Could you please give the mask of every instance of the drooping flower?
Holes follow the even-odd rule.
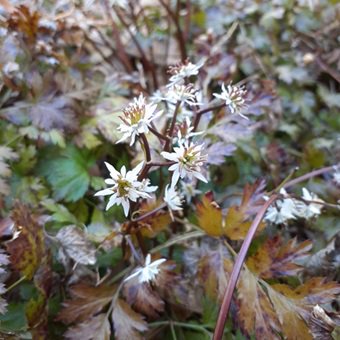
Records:
[[[169,83],[166,87],[170,87],[176,84],[182,84],[184,83],[184,79],[194,75],[197,75],[199,73],[199,69],[204,65],[204,60],[202,60],[196,64],[191,63],[190,61],[186,61],[185,63],[180,63],[176,65],[169,68],[169,73],[173,75],[169,78]]]
[[[123,133],[123,136],[117,143],[124,141],[131,137],[130,146],[134,144],[136,137],[141,134],[149,132],[149,127],[154,119],[158,117],[163,113],[160,111],[156,112],[157,105],[153,103],[147,104],[145,102],[145,98],[142,93],[138,98],[135,98],[133,102],[128,105],[123,111],[123,116],[120,117],[123,122],[118,128],[119,131]]]
[[[127,281],[132,279],[138,276],[138,280],[140,283],[149,282],[153,281],[159,272],[159,265],[160,265],[167,260],[163,258],[157,260],[153,262],[151,262],[151,255],[147,253],[144,266],[142,267],[137,268],[135,272],[126,278],[124,281]]]
[[[112,186],[106,189],[98,191],[94,196],[104,196],[111,195],[108,203],[106,207],[106,210],[110,209],[114,204],[123,206],[125,216],[127,216],[130,208],[130,201],[136,202],[138,198],[148,198],[150,197],[149,193],[153,192],[158,188],[155,186],[149,186],[150,183],[148,179],[144,179],[143,181],[138,181],[138,176],[143,166],[143,162],[137,165],[134,169],[127,172],[124,165],[119,172],[109,163],[105,162],[105,164],[110,173],[111,178],[106,179],[105,183]]]
[[[181,184],[181,190],[185,198],[187,203],[190,203],[193,197],[202,193],[200,190],[196,189],[196,183],[193,183],[191,180],[190,182],[182,181]]]
[[[226,88],[224,84],[223,83],[221,87],[222,91],[219,95],[219,93],[213,93],[213,96],[224,101],[226,105],[229,109],[232,114],[236,113],[240,115],[244,118],[249,119],[242,114],[242,110],[247,107],[246,103],[245,102],[245,96],[247,92],[244,87],[245,86],[239,86],[233,85],[230,83]]]
[[[176,163],[169,167],[169,171],[172,171],[173,173],[171,185],[174,187],[180,178],[186,178],[192,179],[193,176],[200,180],[207,183],[207,179],[203,176],[201,172],[201,168],[206,161],[207,157],[201,154],[203,146],[203,144],[197,145],[186,140],[184,143],[179,141],[178,147],[174,147],[174,152],[171,153],[167,152],[161,152],[161,155],[165,158]]]

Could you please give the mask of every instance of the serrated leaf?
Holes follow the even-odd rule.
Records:
[[[64,205],[55,203],[55,202],[51,200],[47,200],[41,203],[48,211],[53,213],[51,216],[54,221],[62,223],[67,223],[78,224],[78,222],[76,218]]]
[[[143,319],[142,315],[135,312],[124,300],[118,299],[114,307],[112,314],[112,318],[115,334],[117,340],[143,339],[139,332],[143,332],[147,330],[147,323]]]
[[[284,276],[290,276],[297,275],[303,268],[303,267],[294,262],[300,261],[308,256],[312,246],[312,241],[307,240],[299,244],[298,245],[296,239],[292,239],[285,244],[284,245],[281,237],[277,236],[271,239],[267,239],[264,244],[261,245],[255,254],[248,258],[247,263],[248,268],[261,277],[265,279],[274,278]]]
[[[52,186],[56,200],[63,199],[68,202],[73,202],[83,197],[89,187],[90,181],[89,168],[94,164],[94,160],[88,152],[79,150],[72,146],[66,148],[61,154],[61,155],[50,159],[41,163],[40,171],[42,175],[46,176],[48,181]]]
[[[70,225],[60,229],[56,236],[60,243],[62,248],[59,249],[59,251],[63,251],[68,256],[76,262],[85,265],[91,265],[95,264],[96,260],[96,249],[92,243],[88,240],[84,231],[74,225]]]
[[[213,199],[212,193],[206,193],[203,197],[201,202],[196,205],[198,221],[199,226],[210,236],[219,236],[223,235],[222,222],[222,213],[221,209],[218,205]]]
[[[67,324],[75,322],[84,322],[90,318],[94,315],[98,313],[111,302],[116,290],[116,286],[107,286],[101,285],[96,287],[90,286],[83,284],[79,284],[70,288],[70,293],[73,299],[67,300],[63,303],[63,308],[59,314],[57,319]]]
[[[129,304],[137,311],[154,318],[158,317],[160,313],[164,310],[164,303],[157,292],[151,288],[149,284],[144,282],[142,283],[136,283],[137,280],[130,280],[125,283],[123,292],[126,299]]]
[[[111,333],[111,326],[107,316],[105,313],[97,315],[86,321],[70,328],[64,335],[66,339],[79,340],[79,339],[86,340],[109,340]]]
[[[12,217],[18,230],[21,230],[17,238],[7,243],[7,250],[10,255],[11,266],[28,279],[32,279],[35,273],[36,272],[45,256],[45,242],[42,228],[40,227],[35,218],[27,207],[18,203],[13,210]]]
[[[15,160],[18,156],[17,153],[13,152],[11,148],[4,146],[0,145],[0,195],[7,195],[10,193],[10,189],[5,179],[6,178],[11,176],[11,170],[7,162],[11,160]]]
[[[221,300],[224,294],[229,278],[229,274],[232,267],[232,261],[227,257],[228,253],[226,249],[222,245],[218,245],[218,248],[215,250],[210,249],[208,253],[200,259],[198,263],[198,278],[203,286],[208,297],[212,299],[216,299]]]
[[[324,304],[331,303],[340,292],[340,285],[335,282],[328,282],[323,278],[313,278],[294,289],[284,284],[266,285],[267,291],[277,314],[282,327],[282,331],[288,339],[312,339],[312,337],[305,322],[309,319],[313,307],[318,304]]]
[[[238,298],[240,299],[238,311],[238,315],[242,325],[242,329],[249,335],[254,332],[257,339],[280,339],[277,334],[280,329],[280,327],[278,319],[271,303],[262,287],[258,283],[257,279],[250,271],[245,268],[242,272],[237,288],[238,294]]]
[[[150,238],[157,236],[162,230],[166,229],[171,222],[171,218],[169,213],[162,210],[151,216],[142,220],[142,221],[138,223],[140,227],[141,232],[143,236]],[[141,203],[140,210],[142,215],[147,213],[158,207],[161,203],[157,202],[145,203]]]
[[[2,282],[5,278],[5,275],[4,275],[6,271],[4,267],[8,265],[9,263],[8,257],[0,247],[0,314],[5,314],[7,310],[7,304],[6,300],[1,297],[1,294],[4,294],[6,291],[4,283]]]

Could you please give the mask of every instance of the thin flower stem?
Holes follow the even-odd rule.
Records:
[[[197,131],[196,130],[199,124],[201,118],[203,114],[207,113],[211,111],[223,108],[225,105],[225,103],[221,104],[220,104],[205,108],[200,110],[196,112],[195,119],[193,125],[193,131]]]
[[[134,246],[129,236],[129,235],[125,237],[126,240],[129,245],[130,248],[135,258],[141,266],[142,264],[143,266],[143,262],[140,256],[137,252],[137,251]]]
[[[151,153],[150,149],[149,144],[146,137],[144,133],[142,134],[140,134],[141,139],[143,143],[145,154],[146,159],[147,163],[151,162]]]
[[[174,112],[171,123],[169,130],[168,137],[169,135],[169,139],[166,143],[164,147],[164,151],[169,151],[169,149],[171,142],[172,138],[176,123],[178,113],[181,103],[181,101],[177,101]]]
[[[4,293],[5,294],[12,290],[14,288],[18,285],[23,281],[26,279],[26,275],[24,275],[10,286],[8,287]]]
[[[166,204],[164,203],[162,204],[156,208],[148,212],[143,215],[142,215],[139,217],[130,219],[133,221],[131,222],[139,222],[147,218],[151,217],[157,213],[159,211],[166,207]]]
[[[332,166],[321,168],[313,171],[301,176],[287,182],[284,186],[284,188],[287,188],[295,185],[299,183],[307,180],[314,177],[330,172],[335,170],[334,169],[335,165],[332,165]]]
[[[149,130],[160,139],[165,140],[163,141],[168,142],[169,140],[170,139],[166,136],[165,136],[159,132],[154,128],[150,126],[149,125]]]
[[[235,261],[232,271],[223,299],[214,333],[213,340],[221,340],[223,335],[225,323],[227,318],[232,298],[236,285],[241,270],[250,245],[259,225],[261,222],[267,209],[278,197],[278,195],[274,194],[265,203],[257,214],[254,220],[251,225],[242,245],[238,255]]]
[[[169,16],[174,23],[176,28],[176,34],[179,45],[182,61],[188,60],[187,59],[186,44],[183,33],[182,32],[179,21],[179,17],[173,12],[168,4],[163,0],[159,0],[161,4],[165,9],[169,15]]]

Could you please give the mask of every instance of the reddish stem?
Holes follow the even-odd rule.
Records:
[[[265,213],[268,208],[279,196],[274,194],[265,203],[257,214],[249,229],[249,230],[242,245],[233,267],[230,279],[225,293],[223,299],[217,322],[214,333],[213,340],[218,340],[222,339],[225,324],[229,310],[233,294],[239,275],[250,245],[259,225],[263,218]]]

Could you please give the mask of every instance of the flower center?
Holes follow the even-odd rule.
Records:
[[[120,178],[120,179],[117,180],[118,187],[117,190],[120,197],[124,197],[124,196],[128,195],[129,191],[130,188],[132,187],[130,182],[125,179]]]

